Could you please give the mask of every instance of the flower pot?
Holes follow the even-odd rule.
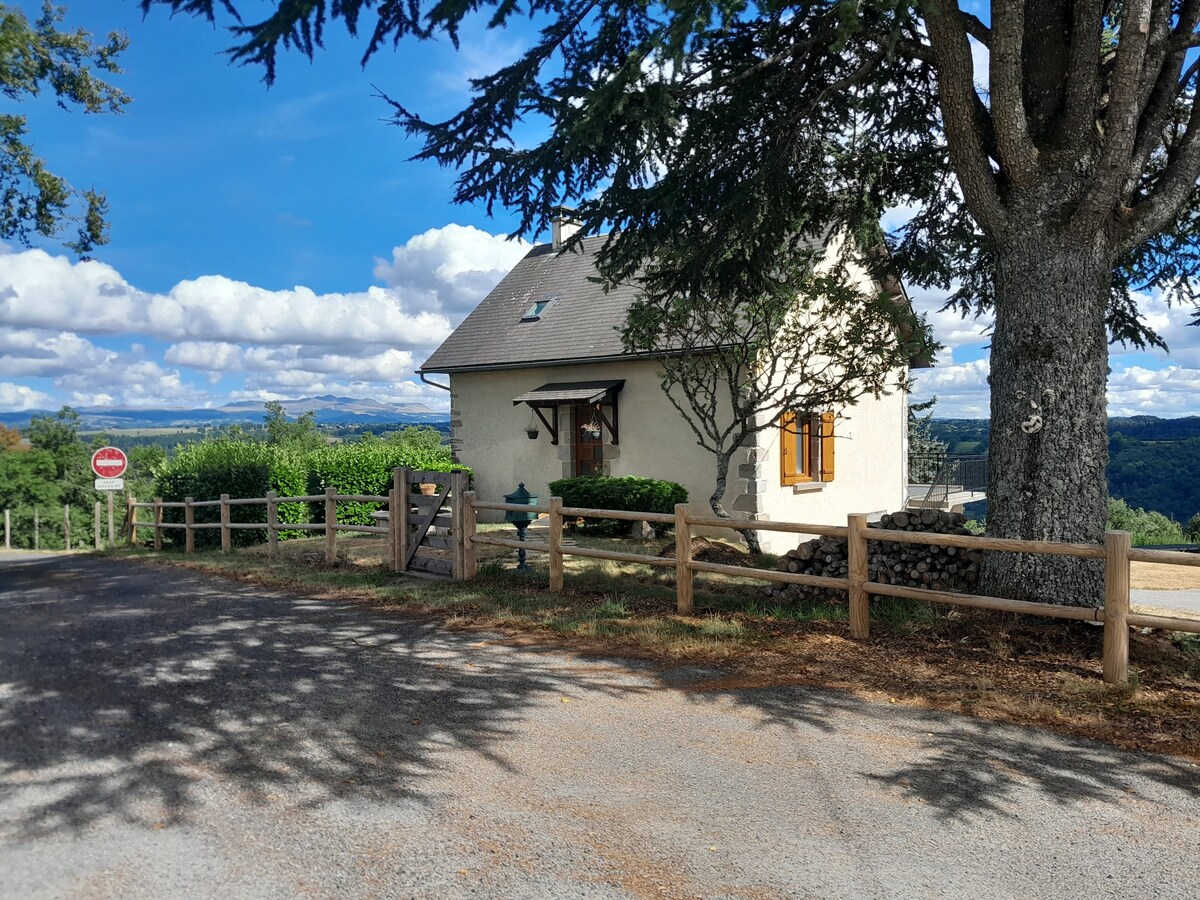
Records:
[[[439,485],[432,483],[421,483],[419,486],[419,491],[422,495],[429,496],[434,496],[438,494],[439,490]]]

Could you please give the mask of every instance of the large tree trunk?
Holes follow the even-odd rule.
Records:
[[[1113,262],[1097,234],[1094,247],[1073,247],[1033,229],[998,252],[996,322],[991,351],[991,416],[987,532],[996,537],[1102,543],[1107,511],[1106,385],[1108,368],[1108,346],[1105,317]],[[1102,601],[1103,569],[1101,561],[1059,557],[990,553],[984,567],[984,592],[997,596],[1074,605],[1094,605]]]

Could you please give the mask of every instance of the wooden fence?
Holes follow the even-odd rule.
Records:
[[[162,550],[164,530],[180,529],[184,530],[184,553],[195,553],[196,530],[219,529],[221,553],[232,551],[232,531],[237,530],[266,531],[269,557],[278,559],[278,545],[281,532],[294,531],[321,532],[325,539],[325,561],[331,564],[337,560],[337,533],[362,533],[386,536],[389,565],[393,571],[402,572],[412,569],[462,578],[462,542],[455,533],[452,539],[427,534],[430,525],[441,523],[438,513],[450,492],[456,489],[456,496],[465,496],[466,473],[438,473],[397,468],[394,472],[393,485],[387,495],[340,494],[330,487],[322,494],[288,497],[269,490],[265,497],[235,498],[223,493],[218,500],[198,500],[188,497],[181,501],[165,501],[160,497],[150,502],[140,502],[133,496],[128,501],[127,533],[130,546],[137,543],[139,529],[152,531],[152,547],[156,552]],[[378,504],[387,508],[382,524],[371,526],[338,522],[338,503]],[[278,512],[280,504],[324,503],[324,521],[303,523],[279,522]],[[260,506],[265,508],[265,522],[232,522],[231,509],[236,506]],[[424,560],[417,553],[423,545],[454,550],[453,561]],[[449,488],[433,498],[411,493],[411,485],[423,483],[444,484]],[[196,509],[219,508],[219,522],[196,522]],[[163,513],[170,509],[183,510],[183,522],[166,522]],[[414,506],[432,508],[425,522],[412,514]],[[151,511],[152,522],[137,520],[139,510]],[[408,502],[398,503],[397,497],[406,497]]]
[[[1106,683],[1128,683],[1129,626],[1200,633],[1200,618],[1152,615],[1130,612],[1130,562],[1200,567],[1200,554],[1133,548],[1129,532],[1107,532],[1104,545],[1007,539],[868,528],[866,515],[849,515],[845,527],[787,522],[754,521],[754,529],[847,540],[849,570],[846,577],[829,577],[701,562],[690,558],[693,528],[743,530],[747,522],[690,513],[686,504],[677,505],[674,515],[564,507],[560,498],[552,497],[546,505],[529,506],[479,501],[467,495],[472,510],[534,511],[548,516],[548,536],[545,542],[523,542],[476,533],[475,515],[467,515],[464,577],[474,577],[478,566],[474,548],[479,545],[522,549],[549,554],[550,590],[563,589],[563,557],[574,556],[675,569],[677,611],[684,615],[692,614],[694,574],[706,573],[846,591],[849,599],[849,624],[852,637],[863,640],[870,632],[870,596],[889,596],[1024,614],[1102,623],[1104,627],[1103,673]],[[973,550],[1068,556],[1105,561],[1105,595],[1102,607],[1067,606],[871,582],[868,577],[868,541],[938,545]],[[595,518],[641,521],[674,526],[676,551],[674,559],[563,545],[562,536],[566,518]]]
[[[47,521],[47,527],[57,532],[61,529],[65,550],[72,550],[71,504],[63,504],[61,525],[54,522],[53,517]],[[95,501],[93,511],[93,527],[92,538],[95,550],[99,550],[106,546],[102,526],[102,513],[103,505],[101,501]],[[6,507],[3,511],[3,546],[5,550],[13,550],[13,537],[14,531],[12,509]],[[32,538],[32,550],[41,550],[42,521],[39,506],[32,508],[31,534]],[[107,546],[115,543],[112,492],[108,492],[108,535]],[[78,550],[83,548],[83,542],[79,542]]]
[[[1129,679],[1129,627],[1144,627],[1200,634],[1200,617],[1150,615],[1130,611],[1130,563],[1135,562],[1200,567],[1200,554],[1132,547],[1130,534],[1122,531],[1107,532],[1104,545],[1021,540],[869,528],[866,515],[849,515],[845,526],[755,520],[754,529],[846,540],[849,572],[843,578],[716,564],[691,558],[693,529],[745,530],[747,521],[693,514],[686,504],[677,505],[673,514],[565,507],[557,496],[540,506],[478,500],[474,492],[465,490],[465,475],[452,488],[455,501],[450,515],[435,510],[428,519],[449,524],[451,533],[428,544],[453,553],[443,572],[457,579],[472,579],[478,572],[478,546],[490,546],[548,554],[550,590],[563,590],[564,558],[570,556],[674,569],[677,613],[689,616],[694,611],[694,575],[702,573],[847,591],[850,633],[856,640],[870,635],[870,596],[887,596],[1023,614],[1100,623],[1104,626],[1103,671],[1105,682],[1124,685]],[[271,557],[276,557],[280,530],[303,530],[324,532],[326,560],[335,561],[337,532],[374,533],[388,537],[390,567],[403,572],[415,549],[408,542],[422,540],[423,534],[413,534],[411,484],[437,475],[398,469],[388,496],[340,495],[330,488],[324,495],[233,499],[223,494],[220,500],[140,503],[130,498],[129,540],[136,543],[137,528],[153,528],[153,548],[161,550],[163,528],[185,528],[185,552],[194,552],[195,529],[220,528],[222,552],[230,551],[232,529],[266,529]],[[1085,607],[1032,602],[874,582],[868,579],[869,541],[933,545],[983,551],[1064,556],[1105,561],[1105,590],[1103,606]],[[673,526],[676,544],[674,558],[564,545],[565,520],[582,518],[640,521]],[[522,541],[477,531],[479,510],[546,514],[548,532],[545,541]],[[337,524],[338,502],[387,503],[389,510],[386,526]],[[325,502],[325,523],[278,523],[278,504]],[[228,512],[233,505],[265,505],[266,523],[232,523]],[[220,523],[195,523],[194,509],[206,506],[220,506]],[[182,507],[184,523],[163,522],[163,510]],[[153,523],[137,523],[138,509],[153,510]],[[409,496],[409,502],[397,504],[398,496]]]

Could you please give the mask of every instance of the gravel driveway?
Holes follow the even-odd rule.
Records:
[[[271,592],[187,572],[71,556],[32,558],[0,555],[0,897],[19,897],[686,897],[1195,897],[1200,883],[1200,769],[1187,761],[1132,755],[1077,740],[809,689],[712,690],[714,671],[667,669],[527,650],[346,604]]]

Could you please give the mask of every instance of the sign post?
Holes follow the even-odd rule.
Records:
[[[107,492],[108,534],[108,543],[113,544],[114,532],[113,492],[124,490],[123,476],[129,466],[126,454],[119,448],[108,446],[96,450],[92,456],[91,467],[96,477],[94,485],[95,490]]]

